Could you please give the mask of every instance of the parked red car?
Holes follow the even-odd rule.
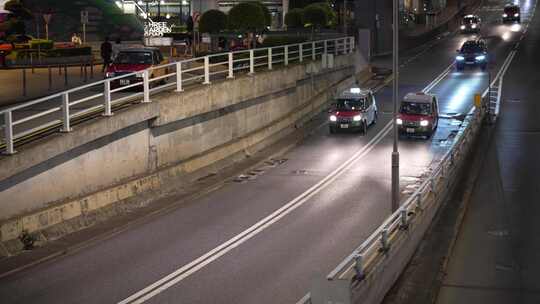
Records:
[[[148,68],[167,63],[159,50],[160,49],[148,47],[139,47],[137,48],[127,48],[119,51],[118,55],[114,59],[111,65],[106,68],[105,77],[107,78],[111,78],[136,72],[142,71]],[[131,76],[122,78],[112,81],[111,86],[114,87],[125,86],[142,82],[142,75],[138,74]],[[152,71],[150,78],[157,77],[167,74],[167,69],[157,69]]]
[[[408,93],[401,103],[397,121],[400,135],[413,136],[425,136],[427,139],[431,137],[438,125],[438,103],[435,95],[420,92],[418,93]]]

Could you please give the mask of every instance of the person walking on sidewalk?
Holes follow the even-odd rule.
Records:
[[[104,42],[101,45],[101,56],[103,60],[103,66],[102,71],[103,73],[109,64],[110,66],[111,61],[112,51],[112,46],[110,42],[109,41],[109,37],[106,37]]]

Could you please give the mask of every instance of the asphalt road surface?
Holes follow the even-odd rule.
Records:
[[[280,165],[263,167],[256,178],[240,183],[230,182],[220,189],[182,206],[161,217],[119,234],[77,253],[30,269],[0,280],[0,299],[5,303],[294,303],[308,292],[313,278],[322,278],[372,232],[390,212],[390,162],[392,143],[390,128],[391,90],[387,87],[376,95],[381,112],[378,123],[370,128],[367,136],[346,133],[330,135],[324,123],[313,134],[296,148],[282,157],[287,160]],[[438,94],[442,119],[436,134],[430,140],[404,139],[400,141],[402,190],[408,191],[438,158],[442,156],[460,123],[455,117],[470,112],[474,93],[483,93],[487,86],[489,73],[474,69],[457,73],[451,66],[460,44],[472,35],[451,34],[409,62],[400,74],[400,94],[423,90],[431,83],[431,92]],[[487,39],[492,63],[490,69],[494,75],[521,36],[521,28],[500,24],[499,20],[504,1],[485,1],[489,8],[478,11],[486,23],[482,34]],[[530,11],[524,11],[523,23],[527,24]]]
[[[493,136],[487,149],[484,163],[480,172],[479,179],[473,191],[467,212],[453,254],[450,259],[446,276],[439,294],[437,303],[476,303],[480,304],[519,303],[540,303],[540,285],[538,278],[540,267],[538,256],[540,245],[538,239],[540,210],[538,202],[538,184],[540,168],[538,160],[540,153],[540,130],[538,97],[540,93],[538,68],[540,61],[537,55],[540,51],[540,33],[536,30],[540,25],[536,16],[524,38],[504,79],[502,95],[501,114],[494,131]],[[535,2],[527,1],[533,7]]]

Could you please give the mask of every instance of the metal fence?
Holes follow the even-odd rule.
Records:
[[[119,75],[95,82],[2,110],[0,116],[2,132],[0,132],[0,148],[7,155],[15,154],[14,144],[18,142],[23,142],[43,133],[57,131],[70,132],[73,124],[80,120],[99,115],[112,116],[114,108],[135,102],[149,103],[153,94],[170,88],[182,93],[185,87],[199,84],[208,85],[215,79],[232,79],[239,73],[253,74],[259,70],[271,70],[277,66],[284,66],[309,60],[318,60],[325,54],[347,54],[353,52],[355,45],[353,36],[334,39],[308,42],[303,43],[215,54],[171,63],[153,67],[137,72]],[[132,92],[135,88],[138,92]]]

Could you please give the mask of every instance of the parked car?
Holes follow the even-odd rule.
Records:
[[[167,63],[159,49],[150,47],[139,47],[135,48],[125,48],[119,51],[113,62],[106,68],[105,75],[106,78],[111,78],[136,72],[142,71],[151,67]],[[122,78],[112,81],[111,86],[116,87],[125,86],[137,83],[142,83],[142,73],[127,77]],[[150,78],[162,76],[168,73],[167,68],[157,69],[151,71]],[[165,82],[164,78],[161,82]],[[157,83],[153,83],[154,86]]]
[[[475,15],[467,15],[462,18],[462,19],[460,27],[460,31],[463,33],[479,33],[481,29],[481,19],[479,16]]]
[[[503,23],[510,22],[516,22],[520,23],[521,19],[520,9],[519,5],[511,3],[506,5],[505,5],[502,16],[502,19]]]
[[[419,92],[417,93],[408,93],[401,102],[398,115],[396,122],[398,126],[399,134],[402,136],[423,136],[427,138],[430,138],[438,126],[438,103],[436,95]]]
[[[482,70],[486,70],[488,63],[488,53],[487,46],[486,42],[482,39],[475,40],[469,40],[463,43],[462,47],[458,51],[457,49],[458,54],[455,62],[457,71],[463,70],[467,66],[480,66]]]
[[[329,111],[329,129],[330,133],[334,133],[339,130],[359,130],[366,135],[369,125],[376,123],[378,112],[375,98],[371,90],[363,89],[357,87],[353,87],[341,93]]]
[[[4,40],[0,40],[0,66],[6,67],[5,66],[7,65],[6,58],[13,50],[14,49],[13,44]]]

